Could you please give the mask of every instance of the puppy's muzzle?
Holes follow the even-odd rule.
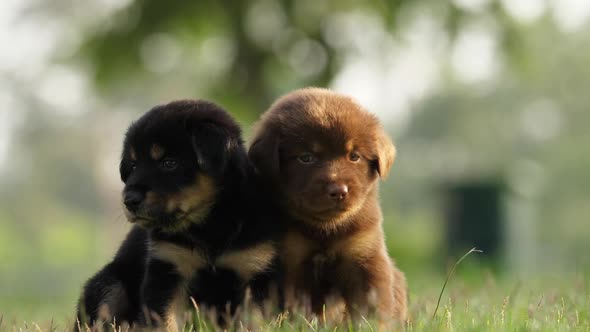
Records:
[[[136,190],[129,190],[124,193],[124,204],[127,209],[132,213],[136,213],[141,205],[145,198],[145,193],[144,191]]]

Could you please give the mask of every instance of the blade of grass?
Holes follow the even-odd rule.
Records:
[[[361,317],[367,325],[368,325],[371,332],[374,332],[374,330],[371,323],[370,323],[364,315],[361,315]]]
[[[43,331],[40,326],[36,323],[32,322],[34,323],[32,323],[36,330],[40,332],[44,332]]]
[[[458,260],[448,274],[446,279],[444,283],[438,298],[437,304],[432,317],[433,322],[435,318],[438,311],[443,294],[446,287],[450,279],[454,273],[458,265],[467,257],[474,252],[482,253],[483,251],[479,250],[474,247],[470,250]]]
[[[193,297],[190,297],[190,299],[195,309],[196,319],[198,320],[199,330],[199,331],[203,331],[203,323],[201,318],[200,313],[199,307]]]
[[[313,324],[308,320],[307,320],[305,316],[301,315],[300,316],[307,324],[311,329],[312,331],[316,331],[316,330]]]

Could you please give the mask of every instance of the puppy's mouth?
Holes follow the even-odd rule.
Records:
[[[349,209],[347,205],[348,204],[337,203],[332,206],[326,207],[309,207],[308,210],[309,212],[320,215],[332,215],[341,213],[345,213]]]
[[[165,216],[162,212],[157,213],[154,211],[150,211],[150,209],[142,208],[137,211],[133,212],[128,210],[129,209],[124,209],[127,220],[131,223],[137,224],[141,226],[146,226],[146,227],[164,223],[167,221],[170,221],[170,216]]]
[[[208,212],[208,207],[195,208],[188,211],[177,209],[171,212],[165,212],[161,207],[144,207],[136,212],[132,212],[127,209],[124,209],[126,218],[130,223],[138,225],[145,228],[156,228],[169,231],[181,231],[186,229],[191,224],[199,224],[203,218],[202,216]]]
[[[318,202],[303,200],[299,200],[290,202],[292,206],[288,210],[297,214],[295,217],[307,219],[312,219],[317,222],[326,221],[333,221],[341,216],[345,215],[351,210],[351,206],[346,202],[331,202],[328,204],[318,204]]]

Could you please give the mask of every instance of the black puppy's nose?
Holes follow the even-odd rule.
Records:
[[[127,209],[132,212],[136,212],[138,209],[143,200],[145,195],[143,192],[134,190],[129,190],[131,191],[126,191],[124,195],[124,203]]]
[[[348,186],[344,184],[331,183],[327,188],[328,194],[332,199],[337,201],[341,201],[345,199],[348,193]]]

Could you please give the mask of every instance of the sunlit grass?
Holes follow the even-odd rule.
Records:
[[[441,289],[445,278],[441,274],[434,277],[415,277],[414,282],[410,278],[410,318],[405,328],[409,331],[590,331],[590,286],[588,278],[584,275],[565,277],[558,279],[530,280],[519,280],[512,277],[495,278],[493,274],[487,271],[470,272],[467,276],[464,271],[458,271],[456,275],[450,279],[443,294],[438,312],[433,319]],[[400,330],[399,326],[389,326],[385,328],[372,318],[367,317],[354,322],[347,322],[337,325],[327,323],[320,317],[306,317],[298,313],[285,312],[280,314],[265,315],[248,307],[245,312],[235,323],[230,331],[379,331]],[[56,316],[54,320],[49,315],[44,321],[30,322],[24,316],[2,317],[0,331],[61,331],[70,330],[74,323],[73,318],[60,319]],[[186,316],[185,331],[213,331],[217,329],[211,318],[203,312],[194,311]],[[54,311],[61,312],[64,308],[55,307]],[[47,302],[47,307],[51,310],[52,304]]]
[[[410,316],[406,331],[480,331],[484,330],[505,331],[590,331],[590,281],[587,274],[570,275],[558,272],[559,278],[552,278],[537,276],[519,277],[506,273],[497,273],[477,260],[485,255],[469,255],[457,268],[456,274],[445,282],[449,274],[441,273],[440,266],[429,260],[416,256],[399,261],[401,269],[407,272],[410,290]],[[77,265],[64,266],[36,261],[34,265],[25,259],[22,266],[0,266],[0,287],[3,291],[0,301],[0,331],[70,331],[74,324],[74,314],[76,299],[84,281],[108,259],[109,251],[105,254],[94,256]],[[328,324],[321,318],[308,317],[296,312],[262,315],[247,307],[231,330],[238,331],[383,331],[399,329],[399,325],[386,329],[370,317],[337,325]],[[186,319],[186,330],[205,331],[216,331],[215,323],[202,312],[195,312]],[[454,261],[449,261],[449,267],[453,267]],[[389,240],[395,240],[394,232]],[[436,309],[440,296],[440,308]]]

